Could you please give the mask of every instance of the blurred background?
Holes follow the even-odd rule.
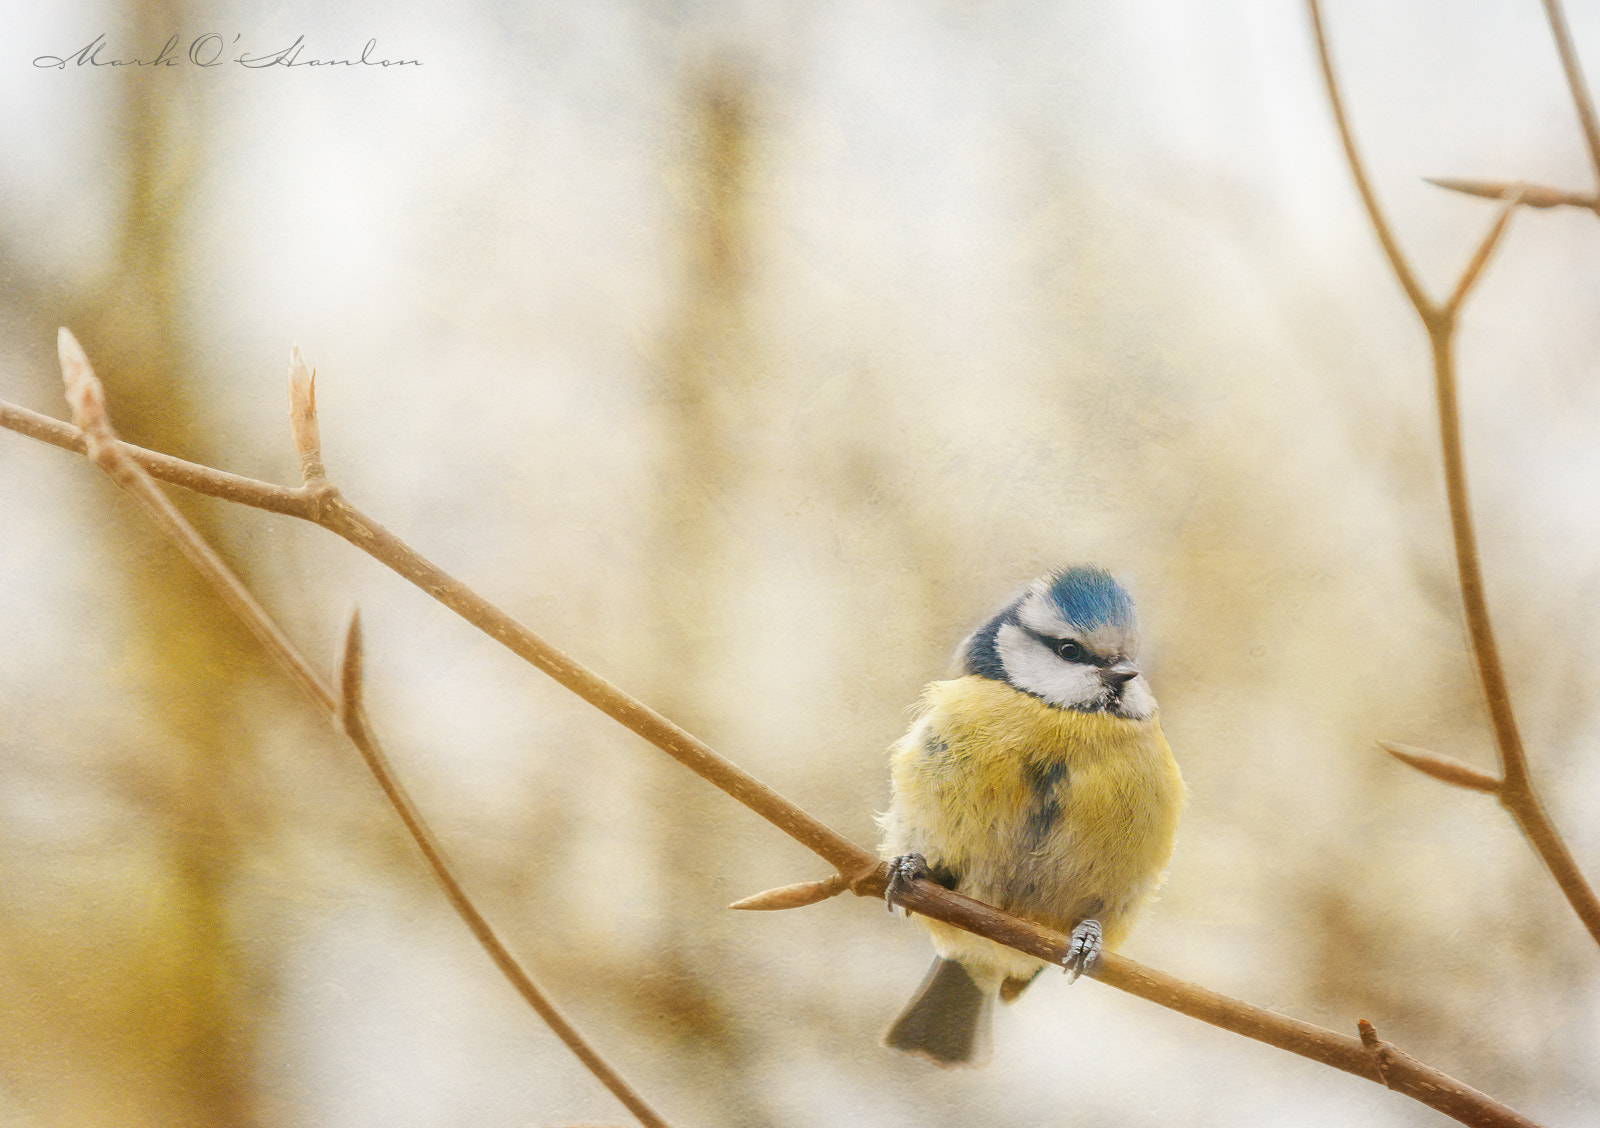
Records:
[[[129,440],[243,474],[295,482],[283,407],[291,342],[317,367],[326,463],[355,504],[575,657],[665,712],[826,822],[865,845],[886,799],[885,751],[964,633],[1029,578],[1060,562],[1099,561],[1127,580],[1144,619],[1144,660],[1193,795],[1164,894],[1124,950],[1165,971],[1348,1033],[1362,1017],[1412,1053],[1552,1125],[1600,1125],[1600,959],[1514,827],[1489,798],[1442,787],[1388,760],[1380,737],[1494,764],[1457,599],[1423,335],[1378,254],[1338,152],[1299,4],[614,1],[324,5],[65,1],[5,8],[0,94],[0,397],[61,416],[55,327],[83,340]],[[81,459],[0,433],[0,1123],[13,1126],[621,1124],[626,1117],[513,996],[446,906],[353,753],[268,662],[129,502]],[[727,913],[735,898],[826,872],[809,854],[342,543],[296,521],[178,496],[309,653],[329,656],[352,606],[365,616],[372,719],[481,905],[565,1011],[669,1120],[685,1125],[1442,1124],[1441,1116],[1377,1087],[1219,1032],[1096,984],[1046,980],[996,1019],[996,1058],[985,1071],[945,1074],[877,1045],[929,959],[918,930],[853,897],[786,914]],[[1466,437],[1489,595],[1537,780],[1590,880],[1600,880],[1600,611],[1599,225],[1590,213],[1523,211],[1470,305],[1459,341]],[[1524,178],[1582,191],[1594,180],[1538,5],[1330,0],[1327,14],[1357,131],[1402,239],[1434,294],[1446,293],[1494,210],[1422,177]],[[299,59],[417,59],[421,66],[193,66],[187,46],[210,33],[233,55],[303,46]],[[101,60],[154,60],[173,36],[177,66],[37,66],[37,56],[71,57],[103,34]],[[1600,10],[1571,6],[1579,50],[1600,74]]]

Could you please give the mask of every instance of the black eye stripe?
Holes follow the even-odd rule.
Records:
[[[1105,657],[1096,654],[1077,639],[1052,637],[1022,625],[1023,630],[1042,645],[1067,661],[1104,668],[1111,666],[1119,659],[1115,656]],[[1062,651],[1068,646],[1076,647],[1076,656],[1070,656]]]

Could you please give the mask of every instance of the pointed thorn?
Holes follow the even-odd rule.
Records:
[[[1425,182],[1449,190],[1491,199],[1502,199],[1507,195],[1511,185],[1506,182],[1486,181],[1455,178],[1442,178],[1424,177]]]
[[[1406,745],[1385,741],[1378,741],[1379,746],[1398,760],[1432,777],[1457,786],[1490,793],[1499,793],[1504,783],[1498,778],[1453,757]]]
[[[744,898],[729,905],[730,909],[753,911],[770,911],[804,907],[834,897],[845,891],[846,884],[842,877],[836,874],[822,880],[798,883],[772,889]]]
[[[1564,205],[1592,209],[1596,207],[1596,198],[1541,185],[1530,185],[1510,182],[1445,178],[1423,178],[1426,182],[1445,189],[1491,199],[1509,199],[1520,187],[1521,193],[1520,203],[1533,208],[1546,209]]]
[[[339,663],[340,670],[338,704],[338,714],[343,723],[360,711],[362,704],[363,658],[363,642],[359,609],[354,609],[349,619],[340,652]]]

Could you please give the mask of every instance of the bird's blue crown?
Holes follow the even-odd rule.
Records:
[[[1086,632],[1107,625],[1131,631],[1135,623],[1133,604],[1126,592],[1105,569],[1092,566],[1071,566],[1045,577],[1043,595],[1055,608],[1063,622]],[[1032,585],[967,639],[959,656],[962,672],[1002,681],[1007,680],[1000,657],[995,648],[996,636],[1003,623],[1015,621],[1019,608],[1039,591],[1038,584]]]
[[[1129,630],[1134,626],[1134,610],[1131,600],[1124,589],[1104,569],[1088,566],[1079,566],[1061,570],[1051,577],[1047,593],[1065,621],[1085,630],[1092,630],[1105,624]]]

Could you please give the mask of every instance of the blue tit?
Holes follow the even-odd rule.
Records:
[[[895,882],[918,876],[1074,938],[1066,969],[1074,975],[1126,936],[1139,910],[1153,898],[1172,853],[1186,788],[1162,730],[1152,690],[1133,660],[1137,638],[1133,604],[1124,589],[1103,569],[1078,565],[1040,578],[964,641],[958,653],[959,676],[927,685],[911,729],[891,750],[892,801],[881,821],[881,856],[892,860],[891,904]],[[988,1058],[993,998],[1014,1001],[1046,965],[1040,960],[938,921],[918,916],[939,954],[922,988],[886,1034],[885,1044],[945,1066],[978,1065]]]

